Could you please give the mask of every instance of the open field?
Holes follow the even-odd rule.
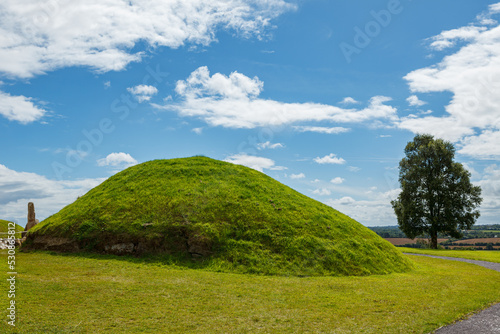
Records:
[[[500,243],[500,238],[476,238],[474,239],[467,239],[455,241],[451,245],[447,244],[446,246],[452,249],[469,248],[475,248],[484,249],[485,245],[489,243],[493,244]],[[399,238],[383,238],[395,246],[399,246],[411,244],[416,244],[418,240],[423,240],[419,239]],[[446,242],[449,239],[442,238],[438,239],[438,243]],[[500,249],[500,246],[493,246],[494,249]],[[478,243],[481,245],[474,245]],[[429,239],[423,239],[427,241]]]
[[[173,333],[195,332],[204,333],[242,333],[246,332],[267,333],[427,333],[469,313],[500,301],[500,273],[470,264],[415,256],[410,258],[416,263],[416,269],[407,273],[358,277],[305,277],[261,276],[210,272],[202,270],[182,269],[125,257],[89,255],[55,255],[45,252],[17,253],[18,276],[16,301],[18,320],[17,327],[13,330],[2,320],[0,332],[13,333]],[[5,255],[1,255],[1,268],[3,272],[7,272]],[[6,283],[3,279],[0,288],[6,291]],[[2,308],[5,317],[5,304]]]
[[[462,250],[462,249],[466,250],[470,250],[471,248],[479,250],[483,250],[486,248],[483,246],[477,246],[459,245],[451,245],[453,246],[448,246],[449,249],[456,250]],[[500,246],[492,246],[494,250],[500,250]]]
[[[418,240],[423,240],[421,239],[416,239],[418,238],[413,239],[405,238],[383,238],[388,241],[392,244],[396,246],[408,244],[416,244]],[[449,239],[438,239],[438,243],[445,241]],[[428,241],[430,241],[427,239],[422,239]]]
[[[467,259],[478,260],[500,263],[500,251],[492,251],[470,250],[441,250],[421,249],[409,248],[401,247],[400,250],[404,252],[420,254],[436,255],[440,256],[453,257],[463,258]]]
[[[467,239],[454,241],[453,244],[461,244],[466,243],[466,244],[485,243],[491,243],[495,244],[496,243],[500,243],[500,238],[477,238],[475,239]]]

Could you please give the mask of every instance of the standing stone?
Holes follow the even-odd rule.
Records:
[[[38,222],[35,217],[35,212],[34,203],[30,202],[28,204],[28,221],[24,231],[26,232],[30,230],[33,226],[35,226]]]

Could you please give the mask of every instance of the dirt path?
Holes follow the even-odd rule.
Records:
[[[499,303],[479,313],[474,315],[468,319],[439,329],[434,332],[436,334],[499,334],[500,332],[500,303]],[[404,253],[408,255],[425,256],[434,258],[472,263],[478,265],[500,272],[500,263],[496,263],[484,261],[473,260],[458,258],[419,254],[409,253]]]

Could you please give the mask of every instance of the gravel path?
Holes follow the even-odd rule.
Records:
[[[466,320],[441,328],[434,332],[436,334],[499,334],[500,332],[500,303],[499,303],[473,316]],[[408,255],[425,256],[434,258],[472,263],[478,265],[500,272],[500,263],[495,263],[491,262],[465,259],[460,258],[448,257],[429,255],[409,253],[404,253]]]

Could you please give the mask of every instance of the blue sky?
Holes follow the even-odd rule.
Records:
[[[189,0],[88,1],[75,3],[68,0],[5,0],[0,7],[0,217],[25,225],[27,201],[34,201],[39,220],[48,217],[113,174],[129,166],[149,160],[203,155],[253,167],[297,190],[347,214],[368,226],[397,225],[390,203],[399,192],[397,167],[405,146],[416,133],[429,133],[453,142],[457,150],[456,158],[471,171],[473,182],[483,187],[480,224],[499,223],[500,195],[500,39],[500,4],[495,1],[407,0],[370,1],[320,0]]]

